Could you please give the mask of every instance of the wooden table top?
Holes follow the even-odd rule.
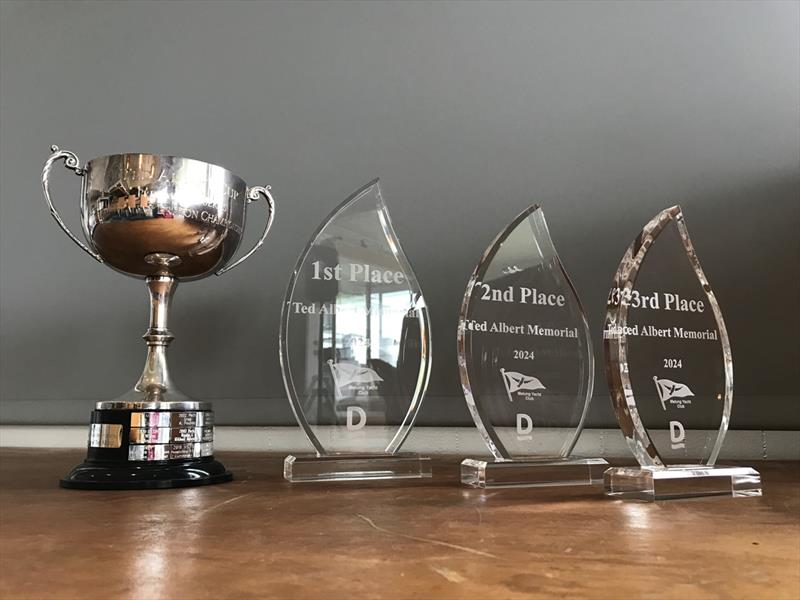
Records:
[[[80,451],[3,450],[0,456],[0,596],[4,598],[174,598],[183,600],[213,598],[529,598],[533,597],[797,599],[800,595],[800,465],[796,463],[753,463],[763,476],[763,498],[712,498],[651,503],[605,499],[596,488],[472,490],[459,486],[457,459],[435,461],[432,482],[289,484],[282,480],[282,457],[245,453],[219,454],[237,478],[229,484],[172,490],[97,492],[58,489],[56,480],[84,457]]]

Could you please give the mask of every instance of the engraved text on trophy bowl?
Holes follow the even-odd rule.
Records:
[[[146,277],[165,267],[148,263],[144,257],[154,253],[170,254],[179,257],[169,268],[171,274],[184,279],[201,278],[225,266],[237,249],[245,222],[246,186],[242,180],[222,167],[190,159],[160,155],[126,154],[98,158],[87,163],[86,185],[83,197],[83,222],[87,237],[95,248],[111,266],[132,276]]]

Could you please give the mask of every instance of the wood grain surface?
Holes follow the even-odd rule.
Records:
[[[650,504],[605,499],[597,488],[476,491],[459,486],[457,458],[435,461],[433,481],[413,483],[287,484],[281,477],[282,457],[243,453],[220,454],[237,478],[232,483],[200,488],[135,492],[90,492],[58,489],[56,480],[83,457],[81,451],[3,450],[0,456],[0,598],[34,598],[170,598],[190,600],[212,598],[510,598],[557,597],[702,599],[707,598],[797,599],[800,595],[800,464],[787,462],[755,464],[765,482],[763,498],[682,500]]]

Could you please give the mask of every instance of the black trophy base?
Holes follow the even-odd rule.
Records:
[[[174,488],[207,485],[230,481],[233,476],[213,455],[213,415],[210,404],[201,402],[143,403],[106,402],[98,404],[92,414],[86,460],[60,480],[60,487],[72,489],[121,490]]]
[[[231,481],[233,476],[220,461],[212,459],[202,459],[175,464],[118,464],[87,461],[77,466],[59,482],[60,487],[71,489],[116,490],[153,489],[176,488],[207,485]]]

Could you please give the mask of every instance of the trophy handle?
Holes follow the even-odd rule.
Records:
[[[249,204],[258,200],[262,194],[267,202],[268,215],[265,228],[258,242],[243,256],[233,263],[216,271],[215,275],[219,276],[234,268],[242,263],[258,250],[264,243],[272,225],[274,217],[275,207],[274,199],[270,192],[271,186],[257,186],[247,189],[247,203]]]
[[[61,218],[51,199],[49,179],[51,170],[56,161],[64,159],[64,166],[82,178],[86,175],[84,169],[80,167],[78,157],[72,152],[65,150],[60,150],[55,144],[50,148],[53,153],[44,164],[42,175],[42,184],[44,195],[47,201],[51,214],[57,223],[70,239],[74,242],[82,249],[100,263],[104,262],[103,258],[78,239],[70,230]]]

